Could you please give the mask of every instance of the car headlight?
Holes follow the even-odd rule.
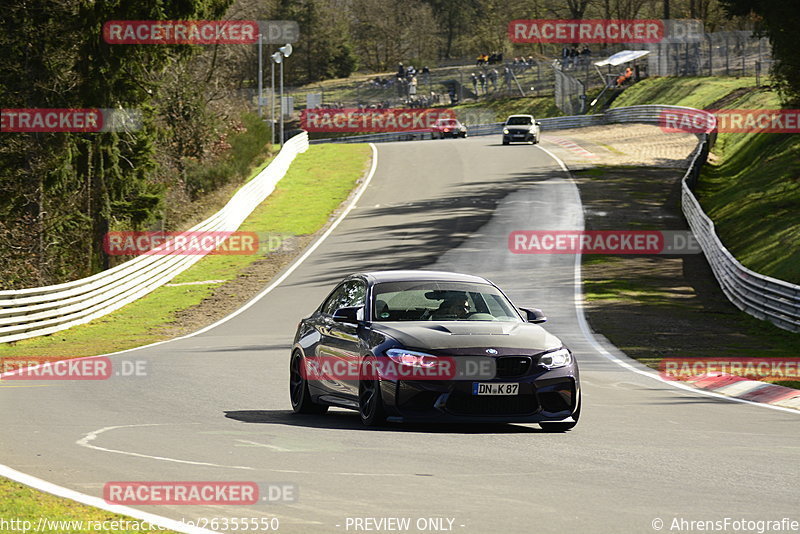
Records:
[[[424,353],[396,348],[386,350],[386,355],[393,361],[400,364],[416,367],[429,368],[435,366],[437,363],[438,358],[436,356]]]
[[[559,368],[572,364],[572,353],[565,347],[563,347],[558,349],[544,353],[539,358],[539,364],[549,369]]]
[[[509,130],[506,128],[503,129],[503,134],[509,134]]]

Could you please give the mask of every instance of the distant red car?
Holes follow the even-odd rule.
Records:
[[[432,138],[437,139],[435,138],[443,139],[446,137],[456,137],[467,138],[467,128],[456,119],[448,118],[446,119],[441,119],[437,120],[432,127]]]

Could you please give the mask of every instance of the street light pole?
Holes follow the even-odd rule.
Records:
[[[285,63],[281,60],[280,67],[280,104],[279,108],[280,118],[280,145],[282,148],[285,139],[284,134],[284,84],[283,73],[284,69],[283,64]]]
[[[272,63],[272,97],[271,112],[274,112],[274,63],[280,63],[280,113],[280,145],[282,148],[284,141],[284,122],[283,103],[284,99],[283,68],[283,63],[285,58],[290,56],[292,52],[292,48],[291,44],[287,44],[271,55]],[[272,126],[273,134],[275,129],[275,123],[273,122]]]
[[[263,115],[262,104],[263,80],[263,75],[262,46],[262,37],[260,33],[258,35],[258,90],[257,97],[258,115],[261,119]]]
[[[275,97],[275,69],[274,54],[271,62],[271,83],[270,106],[270,115],[271,137],[271,144],[274,145],[275,143]]]
[[[287,44],[277,50],[280,55],[280,108],[280,122],[281,120],[280,133],[281,137],[280,142],[282,148],[284,141],[284,96],[283,67],[284,60],[292,54],[293,48],[291,44]]]

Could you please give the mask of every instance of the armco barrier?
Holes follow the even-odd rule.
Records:
[[[800,286],[757,273],[743,266],[724,246],[715,231],[714,223],[703,211],[691,188],[708,153],[709,141],[706,137],[700,142],[682,182],[682,210],[694,235],[701,247],[723,292],[733,304],[746,313],[763,320],[767,320],[779,327],[794,332],[800,332]]]
[[[781,328],[800,333],[800,286],[757,273],[743,266],[724,246],[715,231],[713,222],[703,211],[692,191],[716,134],[713,128],[706,133],[698,134],[700,141],[682,181],[682,210],[712,269],[724,293],[735,306],[749,314],[760,319],[769,321]],[[545,118],[539,119],[543,131],[592,126],[615,123],[637,123],[662,124],[663,113],[669,111],[687,111],[695,115],[702,111],[680,106],[656,105],[641,105],[611,109],[602,114]],[[391,133],[332,139],[316,140],[313,142],[382,142],[403,140],[402,133]],[[502,130],[503,122],[469,126],[469,136],[490,135],[499,135]],[[709,124],[715,124],[714,117],[708,114]]]
[[[115,267],[86,278],[62,284],[20,290],[0,291],[0,343],[19,340],[54,333],[101,317],[141,297],[166,283],[202,258],[202,254],[184,255],[175,253],[162,255],[143,255]],[[308,149],[308,135],[304,131],[286,142],[282,150],[262,172],[242,187],[220,211],[186,232],[235,231],[260,203],[271,194],[277,183],[285,174],[294,158]]]

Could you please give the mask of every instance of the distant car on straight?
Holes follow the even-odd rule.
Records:
[[[510,115],[504,123],[502,134],[502,144],[507,145],[512,142],[524,142],[532,144],[539,144],[540,136],[540,123],[531,115]]]
[[[560,340],[540,326],[546,319],[539,309],[516,308],[497,286],[478,276],[436,271],[382,271],[353,274],[337,285],[311,315],[299,321],[290,358],[290,398],[295,413],[322,414],[332,405],[357,410],[363,423],[368,426],[391,422],[507,422],[538,423],[544,430],[567,431],[577,424],[582,406],[578,366],[574,355]]]
[[[443,118],[437,120],[432,127],[432,137],[442,139],[449,137],[455,138],[456,137],[467,138],[468,128],[454,118]]]

